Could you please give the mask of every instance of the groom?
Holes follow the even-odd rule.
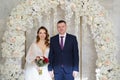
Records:
[[[78,73],[79,69],[79,64],[78,45],[76,38],[76,37],[70,34],[66,33],[67,25],[65,21],[63,20],[61,20],[57,22],[57,29],[59,33],[60,34],[56,34],[58,35],[52,37],[50,41],[50,45],[49,60],[48,70],[52,78],[54,75],[55,80],[74,80],[75,77]]]

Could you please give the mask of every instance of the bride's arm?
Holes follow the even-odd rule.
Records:
[[[27,53],[26,58],[26,62],[29,63],[34,63],[34,61],[36,57],[36,52],[34,44],[35,46],[34,42],[30,47]]]

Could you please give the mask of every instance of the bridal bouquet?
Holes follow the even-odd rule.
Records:
[[[47,58],[43,56],[36,56],[35,62],[38,67],[41,67],[47,64],[48,64],[49,61],[48,58]],[[39,69],[39,74],[42,74],[42,69]]]

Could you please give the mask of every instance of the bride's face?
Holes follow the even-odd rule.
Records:
[[[41,40],[45,40],[46,36],[46,31],[44,29],[40,29],[39,33],[38,34],[38,35],[40,39]]]

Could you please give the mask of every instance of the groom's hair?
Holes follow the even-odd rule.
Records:
[[[60,20],[57,22],[57,24],[61,23],[65,23],[66,25],[66,21],[62,20]]]

